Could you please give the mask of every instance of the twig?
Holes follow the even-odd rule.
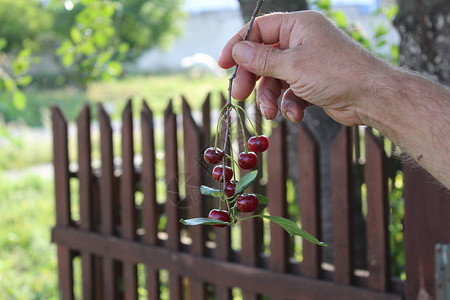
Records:
[[[231,99],[232,98],[231,93],[233,85],[233,82],[236,76],[238,69],[239,65],[236,65],[233,73],[229,79],[228,94],[228,98],[226,106],[227,107],[225,120],[226,124],[225,138],[224,147],[224,151],[225,153],[228,145],[228,139],[230,131],[231,124],[230,123],[230,109],[232,104]],[[265,0],[258,0],[255,8],[252,14],[250,22],[246,32],[243,38],[244,42],[247,38],[250,31],[253,27],[254,22],[264,1]],[[224,157],[223,164],[223,171],[222,175],[223,185],[223,190],[226,190],[225,172],[226,162]],[[244,128],[241,129],[244,130]]]

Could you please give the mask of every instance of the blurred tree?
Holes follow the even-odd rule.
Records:
[[[26,74],[32,61],[31,54],[32,50],[41,50],[41,42],[45,40],[52,23],[52,19],[50,15],[41,5],[39,1],[35,0],[2,0],[0,3],[0,91],[6,91],[6,96],[11,99],[14,106],[19,109],[23,108],[26,104],[25,94],[19,88],[29,85],[32,80],[30,76]]]
[[[6,40],[6,45],[2,51],[9,52],[27,47],[35,48],[39,50],[39,43],[52,27],[52,17],[48,11],[39,3],[42,1],[34,0],[2,0],[0,3],[0,37]]]
[[[66,0],[63,4],[61,1],[54,0],[50,8],[56,13],[55,22],[55,30],[64,40],[56,53],[61,57],[63,65],[71,71],[66,74],[68,80],[77,83],[80,87],[84,87],[92,80],[106,80],[119,76],[122,72],[122,62],[128,59],[134,58],[144,50],[154,47],[166,48],[174,38],[180,34],[181,26],[180,22],[183,18],[183,14],[180,9],[181,0],[119,0],[115,1],[93,0]]]

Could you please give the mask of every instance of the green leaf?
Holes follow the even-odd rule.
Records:
[[[341,28],[345,28],[347,26],[347,22],[345,14],[341,11],[336,11],[332,13],[334,14],[333,15],[334,19],[339,27]]]
[[[255,170],[247,174],[239,180],[236,186],[235,190],[235,194],[239,194],[241,193],[255,181],[259,171]]]
[[[327,244],[323,242],[319,241],[319,240],[309,233],[299,228],[296,223],[288,219],[281,217],[276,216],[260,215],[260,216],[278,224],[279,225],[290,234],[300,236],[305,239],[314,244],[316,244],[322,246],[327,246]]]
[[[121,74],[122,70],[122,64],[119,62],[115,61],[111,61],[108,65],[108,67],[107,69],[109,74],[113,76],[119,76]]]
[[[26,98],[25,94],[21,91],[19,90],[17,90],[12,93],[12,100],[13,106],[19,110],[23,110],[25,108],[26,104]]]
[[[216,189],[203,185],[201,185],[200,190],[201,194],[204,195],[210,195],[216,197],[220,197],[220,196],[222,192],[220,190]]]
[[[381,37],[387,34],[388,30],[383,24],[380,24],[376,27],[375,36],[377,38]]]
[[[71,38],[72,40],[75,44],[79,44],[82,40],[82,35],[81,31],[76,28],[71,28],[70,33]]]
[[[255,194],[258,199],[259,203],[259,204],[264,205],[268,204],[269,200],[266,196],[259,194]]]
[[[194,218],[190,219],[186,219],[188,220],[180,219],[180,223],[184,224],[185,225],[229,225],[229,223],[219,220],[207,218]]]
[[[18,58],[28,58],[31,54],[31,49],[27,48],[25,48],[21,50],[18,54]]]
[[[29,85],[32,81],[32,77],[29,75],[27,75],[17,79],[17,84],[21,86],[25,86]]]
[[[74,57],[73,53],[67,52],[69,53],[65,53],[62,58],[62,62],[65,67],[67,67],[71,66],[74,62]]]

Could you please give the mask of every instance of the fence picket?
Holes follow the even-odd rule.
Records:
[[[331,156],[332,170],[332,196],[333,224],[334,232],[333,237],[334,269],[334,282],[349,285],[353,282],[353,271],[352,254],[353,250],[352,231],[351,204],[352,200],[351,191],[351,169],[352,165],[351,138],[351,128],[347,127],[342,127],[339,133],[338,133],[332,146]]]
[[[270,146],[267,152],[267,156],[271,158],[268,161],[268,174],[271,184],[267,186],[267,195],[269,199],[268,207],[271,215],[287,218],[286,183],[287,176],[286,133],[286,123],[282,120],[273,131],[270,137]],[[288,234],[277,224],[271,222],[270,227],[270,269],[279,272],[286,272],[289,256],[288,250],[289,240]]]
[[[78,172],[79,176],[80,212],[80,227],[84,230],[89,231],[93,229],[92,223],[93,221],[92,181],[93,179],[91,167],[91,144],[90,121],[90,109],[87,103],[83,108],[77,120],[78,138],[78,163],[79,167]],[[94,275],[94,259],[91,253],[85,252],[81,252],[82,276],[82,287],[83,299],[93,299],[94,297],[95,286]]]
[[[100,207],[101,223],[100,230],[102,234],[109,235],[114,235],[115,227],[115,205],[116,193],[114,193],[115,180],[114,175],[112,130],[109,116],[101,104],[99,103],[97,107],[100,132],[101,169],[100,188]],[[119,293],[118,288],[118,275],[117,264],[111,259],[106,257],[102,259],[103,271],[103,296],[107,299],[116,299]]]
[[[368,206],[367,225],[367,243],[368,269],[370,274],[369,281],[369,287],[375,290],[384,291],[387,289],[388,283],[390,276],[388,222],[389,206],[388,202],[387,171],[387,160],[382,143],[373,134],[371,128],[366,128],[365,132],[366,162],[364,170],[365,181],[367,188],[367,202]]]
[[[221,228],[219,227],[214,227],[215,239],[216,246],[214,250],[214,258],[219,260],[226,261],[230,260],[231,256],[231,234],[229,226]],[[215,300],[231,300],[232,296],[231,289],[226,287],[220,286],[216,286],[215,291]],[[210,173],[213,168],[209,168],[208,171],[209,171],[206,177],[208,183],[213,183]],[[225,104],[225,99],[223,94],[220,94],[221,98],[221,104]],[[213,203],[218,205],[218,200],[217,203]]]
[[[208,94],[205,100],[202,105],[202,122],[201,126],[202,130],[202,148],[208,148],[211,142],[211,93],[208,93]]]
[[[55,194],[56,226],[62,226],[67,227],[72,224],[71,213],[69,174],[68,141],[68,135],[67,122],[59,107],[53,106],[51,110],[52,112],[52,124],[53,138],[54,168]],[[59,289],[61,296],[64,300],[74,300],[73,285],[73,274],[72,253],[69,248],[58,244],[57,250],[58,262],[58,273]]]
[[[320,240],[321,231],[320,228],[320,178],[319,151],[318,145],[315,139],[306,126],[303,125],[298,127],[298,136],[297,136],[299,164],[299,198],[298,198],[301,217],[302,228],[318,238]],[[301,274],[313,278],[318,278],[320,275],[321,259],[321,248],[313,244],[304,241],[302,245],[303,251],[303,260],[301,264]]]
[[[180,234],[179,211],[178,205],[179,201],[178,172],[178,156],[177,152],[178,148],[177,135],[177,120],[176,116],[173,112],[172,102],[171,100],[164,114],[164,124],[165,146],[166,155],[165,156],[166,182],[167,194],[167,198],[165,206],[167,218],[167,234],[168,232],[167,246],[169,249],[176,250],[180,250]],[[169,273],[169,284],[170,298],[175,300],[182,299],[183,293],[181,277],[173,273]]]
[[[260,255],[262,248],[263,237],[262,222],[260,218],[251,218],[240,223],[241,229],[241,247],[240,260],[242,264],[255,267],[260,265]],[[244,286],[242,289],[243,298],[246,300],[252,300],[261,299],[261,296],[246,290]],[[248,143],[243,138],[243,134],[239,134],[239,150],[240,152],[244,151],[244,143]],[[248,192],[258,192],[258,184],[253,184],[248,188]],[[257,211],[250,213],[242,213],[243,218],[244,217],[259,213]],[[249,133],[244,122],[244,130],[248,139]],[[249,172],[241,169],[241,177]],[[245,102],[240,102],[239,105],[245,110]],[[245,115],[240,111],[241,118],[245,120]],[[257,160],[261,161],[261,155],[259,155]]]
[[[201,169],[201,157],[202,135],[200,130],[191,115],[191,109],[186,99],[183,96],[183,113],[182,111],[183,121],[184,151],[186,201],[188,208],[188,213],[190,218],[203,217],[204,213],[201,194],[199,188],[202,183],[201,178],[202,178]],[[188,228],[192,242],[190,246],[190,252],[197,255],[203,255],[205,248],[205,226],[192,226]],[[191,299],[206,299],[206,287],[204,283],[196,280],[191,280]]]
[[[142,208],[142,217],[143,227],[145,231],[143,238],[144,243],[151,245],[157,245],[158,239],[158,225],[159,217],[157,209],[156,178],[155,152],[154,131],[153,114],[146,102],[144,100],[141,112],[141,123],[142,145],[142,156],[143,160],[142,165],[141,184],[144,197]],[[150,265],[146,265],[146,286],[148,297],[148,299],[160,299],[160,291],[159,272]]]
[[[122,116],[122,171],[120,179],[121,213],[121,234],[124,239],[134,240],[136,237],[136,227],[137,213],[135,203],[135,174],[134,161],[133,138],[133,122],[132,115],[131,100],[129,100],[126,105],[123,111]],[[135,264],[123,263],[122,265],[124,277],[125,293],[125,298],[130,300],[137,299],[137,288],[138,284],[137,273],[137,268]]]

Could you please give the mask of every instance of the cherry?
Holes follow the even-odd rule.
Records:
[[[257,197],[253,194],[243,194],[237,198],[237,202],[236,202],[238,210],[246,213],[254,211],[258,206],[259,202]]]
[[[263,152],[267,150],[269,146],[269,142],[268,138],[264,135],[259,135],[261,136],[254,136],[249,139],[248,142],[249,149],[254,152],[257,153]]]
[[[204,152],[204,160],[209,163],[214,165],[217,164],[222,161],[222,160],[224,156],[224,152],[218,148],[210,147],[211,148],[207,148]]]
[[[225,210],[214,209],[209,212],[208,218],[212,219],[219,220],[226,222],[230,222],[230,218],[229,213]],[[219,225],[214,225],[212,226],[220,227],[224,227],[227,225],[223,224]]]
[[[213,169],[212,173],[212,177],[217,181],[222,181],[223,167],[222,165],[218,165]],[[225,181],[228,182],[230,181],[233,176],[233,171],[230,166],[225,166]]]
[[[228,196],[226,197],[230,197],[234,196],[235,192],[235,190],[237,182],[235,181],[231,181],[226,183],[225,194]]]
[[[238,162],[239,166],[243,169],[251,169],[255,167],[257,163],[258,159],[257,155],[253,152],[247,152],[249,153],[241,152],[238,157]]]

